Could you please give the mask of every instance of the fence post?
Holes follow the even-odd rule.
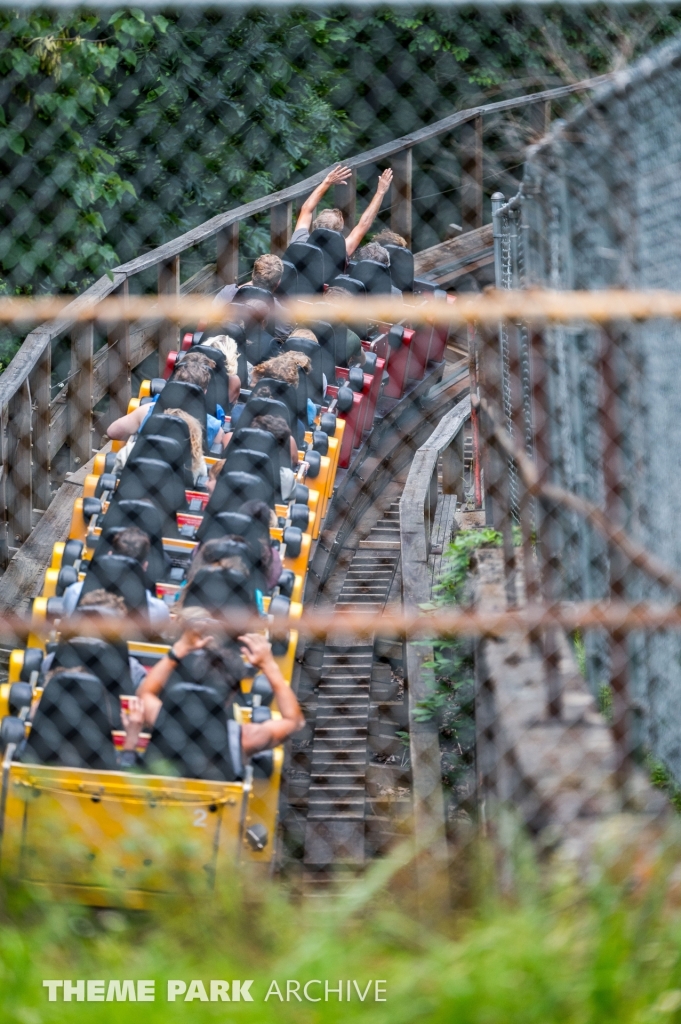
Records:
[[[7,467],[6,494],[8,521],[8,544],[11,548],[21,546],[31,532],[33,502],[32,487],[32,404],[29,382],[27,378],[8,402],[7,423]]]
[[[393,173],[391,219],[391,229],[405,238],[408,248],[412,246],[412,149],[408,148],[399,152],[393,157],[392,164]]]
[[[284,253],[289,244],[292,231],[292,201],[273,206],[270,211],[270,250],[272,254],[280,256]]]
[[[169,260],[159,263],[158,270],[158,296],[180,296],[180,256],[175,256]],[[179,349],[179,329],[178,325],[169,321],[163,321],[159,331],[158,351],[159,355],[159,372],[163,372],[168,354],[172,351]]]
[[[356,218],[356,197],[357,175],[356,169],[353,168],[351,177],[344,183],[336,185],[334,191],[335,206],[343,212],[345,230],[349,231],[355,226]]]
[[[239,221],[217,231],[216,246],[217,252],[216,259],[217,267],[216,276],[221,287],[238,282],[239,264]]]
[[[461,223],[464,231],[474,230],[483,226],[483,122],[482,115],[477,115],[474,120],[462,126],[461,165]]]
[[[482,467],[480,445],[480,433],[479,408],[473,397],[479,397],[477,337],[475,324],[468,324],[467,330],[468,340],[469,374],[469,381],[471,400],[471,426],[473,458],[474,497],[476,509],[482,509]]]
[[[67,394],[69,425],[69,441],[72,457],[77,465],[88,462],[92,454],[93,365],[94,328],[92,322],[75,325],[71,335],[71,368]]]
[[[111,325],[107,334],[108,354],[108,388],[110,399],[109,415],[108,419],[109,423],[121,416],[126,414],[131,395],[131,362],[129,321],[121,320]],[[113,294],[126,300],[129,292],[127,278]]]
[[[35,409],[33,425],[33,500],[38,508],[45,511],[51,500],[50,473],[51,469],[50,448],[50,433],[51,365],[52,345],[48,340],[44,351],[37,361],[35,369],[32,375],[32,390],[35,402]]]

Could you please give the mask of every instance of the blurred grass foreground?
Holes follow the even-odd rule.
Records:
[[[5,1024],[49,1024],[53,1022],[253,1022],[342,1022],[359,1020],[374,1024],[420,1021],[461,1023],[662,1022],[681,1020],[681,832],[675,824],[628,847],[621,839],[590,866],[587,879],[577,880],[564,866],[540,867],[522,838],[508,828],[504,849],[477,839],[456,855],[446,874],[431,873],[427,892],[414,890],[415,867],[411,852],[404,846],[333,899],[300,901],[283,886],[237,872],[220,895],[207,899],[190,891],[152,913],[90,909],[36,902],[26,891],[5,882],[0,937],[0,1020]],[[154,1002],[49,1002],[44,979],[154,979]],[[252,1002],[203,1002],[197,979],[209,993],[212,979],[250,979]],[[317,979],[322,983],[307,990],[314,999],[329,984],[329,1001],[265,999],[274,980],[285,998],[287,979],[304,983]],[[167,1002],[167,979],[182,980],[195,999]]]

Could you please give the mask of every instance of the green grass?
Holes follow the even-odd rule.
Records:
[[[39,905],[14,890],[7,893],[0,937],[0,1018],[4,1024],[88,1024],[243,1021],[251,1024],[364,1021],[368,1024],[401,1024],[418,1020],[445,1024],[606,1024],[655,1024],[681,1020],[681,921],[679,884],[672,869],[681,849],[676,835],[649,851],[614,850],[609,865],[599,867],[597,882],[582,887],[553,875],[550,883],[540,877],[526,850],[515,870],[515,896],[496,896],[492,850],[470,848],[466,862],[486,865],[471,882],[457,911],[444,911],[444,883],[433,879],[429,910],[413,911],[413,868],[401,850],[392,860],[377,863],[346,897],[315,911],[290,901],[281,886],[234,875],[232,887],[221,898],[180,900],[153,915]],[[155,978],[158,998],[152,1003],[48,1003],[41,984],[44,979]],[[356,980],[362,989],[371,978],[385,980],[387,1002],[360,1002],[284,1003],[263,998],[273,978],[285,992],[286,979]],[[253,1003],[165,1002],[166,979],[253,979]]]

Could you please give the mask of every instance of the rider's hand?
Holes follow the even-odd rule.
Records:
[[[391,184],[393,177],[393,173],[391,169],[386,169],[380,176],[378,180],[377,191],[378,194],[383,195],[387,192]]]
[[[239,637],[239,642],[243,644],[241,651],[242,655],[255,667],[262,668],[264,664],[272,658],[271,644],[263,634],[252,634],[246,634]]]

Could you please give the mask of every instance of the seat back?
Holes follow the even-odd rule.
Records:
[[[333,279],[330,284],[331,287],[339,287],[347,291],[353,295],[358,295],[362,297],[366,296],[367,292],[365,285],[359,280],[346,274],[342,274]]]
[[[119,702],[94,675],[77,672],[64,672],[50,679],[43,692],[34,717],[30,733],[20,757],[24,763],[61,766],[80,769],[113,770],[117,767],[111,731],[122,727]]]
[[[225,463],[222,472],[228,472],[235,471],[253,474],[269,482],[277,500],[280,495],[278,464],[274,465],[269,456],[263,452],[242,447],[230,443],[225,454]],[[275,480],[275,468],[277,477]]]
[[[150,499],[165,516],[164,536],[173,536],[177,534],[176,513],[185,510],[187,506],[185,489],[184,476],[181,471],[174,471],[168,464],[157,459],[145,458],[137,458],[133,460],[131,456],[124,468],[117,490],[120,500],[129,499]]]
[[[330,385],[335,383],[336,352],[335,331],[334,327],[328,322],[324,321],[314,321],[309,324],[311,330],[315,333],[320,347],[322,351],[322,369],[327,378],[327,381]]]
[[[190,351],[202,354],[216,363],[216,368],[211,374],[211,379],[205,396],[206,408],[211,415],[216,415],[216,404],[220,405],[227,414],[230,410],[229,393],[229,385],[225,355],[219,350],[201,345],[194,345]]]
[[[178,408],[197,419],[202,428],[205,445],[206,429],[206,402],[204,393],[198,385],[187,382],[169,380],[164,387],[155,403],[150,418],[163,413],[170,408]]]
[[[228,452],[232,449],[246,449],[256,452],[261,452],[268,458],[277,474],[282,466],[290,468],[290,451],[288,445],[281,445],[269,431],[263,429],[251,427],[243,427],[239,424],[229,445]]]
[[[345,273],[347,258],[345,239],[340,232],[325,228],[317,228],[309,236],[308,244],[316,246],[321,250],[323,258],[323,275],[324,283],[328,284],[337,276]]]
[[[255,595],[251,579],[232,569],[224,569],[207,567],[199,570],[186,587],[183,603],[184,607],[200,607],[211,613],[222,614],[229,609],[255,609]]]
[[[257,300],[266,302],[269,305],[273,305],[273,296],[271,292],[263,288],[249,284],[238,287],[233,300],[235,303],[246,302],[249,300]]]
[[[98,589],[102,589],[108,592],[122,597],[129,612],[146,615],[148,611],[146,591],[146,578],[144,570],[137,560],[127,556],[116,554],[105,554],[93,557],[85,577],[78,604],[82,602],[84,596]]]
[[[383,264],[373,260],[361,260],[351,269],[351,276],[365,285],[367,293],[372,295],[391,294],[392,282],[389,268]]]
[[[270,480],[263,478],[252,473],[238,470],[230,471],[225,466],[218,477],[214,491],[205,510],[205,516],[211,516],[222,511],[237,511],[243,503],[249,500],[262,500],[272,509],[275,503],[275,492]]]
[[[276,401],[288,410],[285,418],[292,433],[296,434],[297,406],[295,388],[291,385],[283,381],[265,377],[260,379],[253,387],[247,406],[256,399]]]
[[[208,779],[218,781],[234,781],[241,776],[240,730],[235,721],[228,726],[224,694],[216,689],[195,683],[179,682],[166,688],[162,703],[145,756],[146,765],[153,772],[166,774],[170,771],[184,778]]]
[[[254,585],[261,585],[263,581],[262,550],[263,543],[270,544],[269,527],[257,520],[238,512],[219,512],[214,515],[206,515],[197,534],[197,540],[202,543],[209,540],[222,538],[226,536],[243,537],[249,548],[254,575]]]
[[[390,244],[383,247],[389,252],[390,258],[390,273],[392,284],[401,291],[412,292],[414,283],[414,257],[412,253],[409,249],[399,246]]]
[[[101,535],[94,553],[93,560],[108,553],[110,549],[111,539],[116,531],[133,526],[145,532],[150,538],[151,545],[146,573],[147,580],[153,584],[160,582],[166,578],[169,568],[169,563],[164,551],[162,540],[166,518],[154,504],[147,499],[121,499],[116,491],[102,523]]]
[[[284,254],[283,258],[295,267],[298,277],[298,294],[320,294],[323,290],[324,282],[324,257],[320,247],[304,242],[290,243]]]
[[[280,282],[275,291],[275,296],[286,297],[292,297],[298,294],[298,274],[294,265],[289,260],[282,260],[283,266],[283,273]]]
[[[139,435],[126,464],[128,465],[140,459],[150,459],[164,463],[171,468],[173,472],[183,474],[186,466],[191,464],[191,450],[189,445],[183,446],[173,438],[154,433],[145,432]]]
[[[311,363],[311,369],[307,377],[307,392],[313,402],[320,404],[323,396],[323,375],[324,355],[323,350],[319,344],[307,338],[299,338],[294,335],[290,335],[284,344],[284,351],[297,351],[307,356]]]
[[[131,680],[127,644],[124,642],[110,643],[96,637],[75,637],[67,641],[61,641],[55,652],[51,668],[82,668],[100,680],[108,692],[117,698],[121,695],[133,695],[135,690]]]
[[[278,416],[284,419],[286,423],[290,425],[290,411],[288,406],[285,402],[256,395],[251,395],[245,405],[238,421],[239,430],[250,427],[253,419],[259,416],[267,414]]]
[[[189,428],[185,422],[176,416],[170,416],[164,413],[154,413],[154,415],[146,418],[140,430],[140,435],[156,435],[176,441],[187,454],[186,459],[191,462],[191,450]]]

